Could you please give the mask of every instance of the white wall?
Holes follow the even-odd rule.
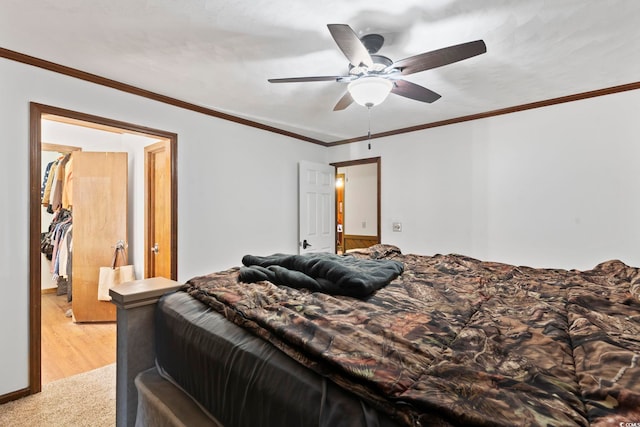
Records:
[[[345,177],[344,190],[345,194],[344,215],[344,233],[350,235],[377,236],[377,163],[366,164],[350,166],[338,168],[337,173],[344,173]]]
[[[184,110],[0,58],[0,119],[2,155],[0,162],[0,199],[6,208],[0,211],[0,321],[0,395],[24,388],[28,383],[28,302],[29,278],[28,255],[29,213],[29,105],[31,101],[177,133],[178,137],[178,279],[184,281],[198,274],[203,274],[238,264],[248,248],[256,254],[297,251],[297,163],[300,159],[326,163],[326,148]]]
[[[421,131],[372,141],[372,149],[368,151],[366,142],[330,148],[330,162],[381,156],[382,196],[382,242],[396,244],[406,253],[461,253],[478,258],[534,266],[588,269],[605,260],[620,259],[628,264],[640,266],[640,179],[636,170],[640,156],[640,121],[637,116],[640,109],[640,90],[621,93]],[[392,232],[392,222],[403,222],[402,232]]]

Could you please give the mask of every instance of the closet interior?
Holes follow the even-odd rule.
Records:
[[[42,289],[55,289],[57,296],[65,295],[68,301],[72,301],[72,276],[70,255],[72,251],[73,222],[69,202],[69,187],[64,185],[69,175],[65,176],[65,166],[70,162],[72,151],[80,151],[82,148],[54,144],[42,143],[43,174],[40,194],[42,209],[41,217],[42,221],[41,239],[42,267],[41,271],[42,283]],[[72,164],[66,169],[69,174],[72,170]],[[71,318],[71,310],[66,314]],[[63,195],[65,202],[63,206]]]

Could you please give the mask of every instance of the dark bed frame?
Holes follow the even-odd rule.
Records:
[[[182,285],[175,281],[163,278],[149,278],[115,286],[109,291],[113,301],[117,308],[117,351],[116,396],[116,423],[117,427],[134,426],[139,412],[144,412],[142,418],[147,422],[138,421],[138,425],[144,425],[153,420],[153,426],[184,426],[187,419],[190,426],[217,425],[212,419],[181,390],[159,375],[155,367],[155,314],[156,304],[162,295],[179,289]]]
[[[117,358],[116,381],[116,423],[117,427],[134,426],[174,427],[223,426],[218,420],[171,380],[167,379],[156,366],[156,344],[155,339],[157,330],[156,317],[158,310],[158,301],[165,295],[175,291],[183,286],[178,282],[162,278],[152,278],[120,284],[110,289],[110,296],[117,309]],[[345,400],[344,392],[336,394],[336,389],[325,390],[323,381],[322,395],[334,402],[340,402],[341,410],[356,409],[366,415],[360,400],[351,398]],[[385,416],[379,418],[380,425],[397,425]],[[362,419],[368,425],[368,415]]]

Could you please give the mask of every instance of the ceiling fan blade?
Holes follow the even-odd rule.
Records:
[[[392,64],[391,67],[401,70],[402,74],[406,75],[446,65],[460,61],[486,52],[486,46],[483,40],[478,40],[470,42],[464,43],[424,53],[400,60]]]
[[[348,91],[346,91],[343,97],[338,101],[333,110],[334,111],[338,111],[346,109],[346,108],[354,102],[353,99]]]
[[[424,87],[408,81],[402,80],[395,80],[391,92],[398,95],[408,98],[423,102],[431,103],[439,99],[442,96]]]
[[[366,65],[368,67],[373,67],[373,62],[371,56],[351,27],[345,24],[327,24],[328,28],[337,45],[353,66],[358,67],[362,64]]]
[[[303,77],[283,78],[267,79],[271,83],[281,83],[304,82],[328,81],[336,81],[344,76],[313,76],[309,77]]]

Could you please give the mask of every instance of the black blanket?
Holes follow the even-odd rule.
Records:
[[[243,266],[240,270],[239,281],[249,283],[266,280],[278,285],[283,285],[295,288],[305,288],[315,291],[338,295],[345,295],[360,298],[366,297],[392,281],[402,273],[404,267],[402,263],[391,260],[382,260],[360,259],[348,255],[344,256],[328,253],[313,253],[302,255],[296,255],[276,254],[264,257],[249,255],[245,255],[242,260]]]

